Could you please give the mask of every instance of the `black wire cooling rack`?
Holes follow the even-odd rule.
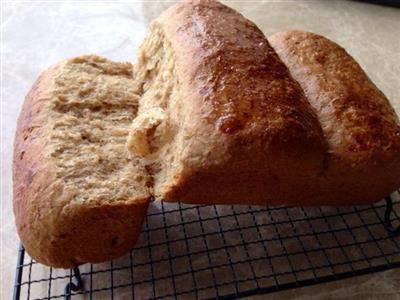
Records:
[[[34,262],[20,246],[14,291],[14,299],[212,299],[234,299],[249,295],[262,294],[336,280],[379,271],[400,267],[400,233],[398,228],[400,205],[400,195],[398,191],[390,197],[372,206],[350,207],[317,207],[307,208],[240,206],[194,206],[153,202],[150,206],[142,233],[134,249],[122,258],[101,264],[87,264],[71,270],[49,268]]]

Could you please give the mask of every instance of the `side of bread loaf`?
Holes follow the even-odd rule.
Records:
[[[36,260],[47,265],[66,268],[87,262],[100,262],[120,256],[132,247],[140,231],[150,197],[148,189],[149,179],[140,159],[131,158],[127,153],[125,145],[129,127],[137,112],[138,98],[133,89],[132,65],[128,63],[115,63],[96,56],[84,56],[63,61],[43,73],[27,96],[19,118],[15,140],[13,177],[14,181],[14,209],[17,229],[25,249]]]
[[[290,31],[275,34],[268,39],[290,71],[293,77],[298,81],[305,93],[309,102],[317,114],[327,142],[328,148],[324,166],[324,171],[315,181],[314,189],[321,194],[321,203],[332,204],[357,204],[374,202],[386,196],[400,186],[400,125],[399,120],[389,102],[382,92],[375,86],[358,64],[344,49],[328,39],[316,34],[302,31]]]
[[[135,76],[138,80],[138,92],[141,96],[138,116],[133,123],[128,143],[131,153],[145,157],[148,162],[148,169],[153,177],[155,197],[169,201],[179,201],[191,203],[266,204],[283,203],[306,204],[308,199],[304,198],[311,175],[319,173],[322,167],[325,146],[322,132],[317,119],[298,84],[294,81],[260,30],[251,22],[235,11],[215,1],[183,1],[170,8],[151,24],[149,32],[139,51],[135,68]]]

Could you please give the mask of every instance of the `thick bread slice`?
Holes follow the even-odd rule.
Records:
[[[325,146],[322,131],[316,117],[299,86],[292,78],[260,30],[251,22],[235,11],[215,1],[197,0],[182,2],[170,8],[151,24],[149,32],[138,53],[135,74],[141,96],[138,116],[133,123],[128,143],[131,153],[145,157],[148,162],[148,169],[153,177],[155,197],[169,201],[179,201],[191,203],[260,204],[308,204],[307,184],[321,171]]]
[[[312,33],[300,31],[289,31],[276,34],[270,37],[269,41],[289,69],[293,77],[299,82],[312,106],[317,114],[326,138],[329,152],[326,157],[323,176],[319,176],[315,182],[314,189],[319,193],[321,203],[330,204],[353,204],[370,203],[378,200],[400,187],[400,125],[399,120],[389,102],[382,92],[375,86],[358,64],[344,49],[326,38]]]
[[[128,63],[118,63],[94,56],[84,56],[63,61],[43,73],[27,96],[19,118],[15,142],[14,161],[14,210],[18,232],[26,250],[38,262],[56,267],[71,267],[87,262],[100,262],[120,256],[131,248],[139,234],[149,201],[149,179],[140,159],[131,158],[127,153],[125,145],[129,127],[137,112],[138,104],[138,97],[133,88],[132,65]]]

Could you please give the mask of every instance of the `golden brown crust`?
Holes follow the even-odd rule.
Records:
[[[155,195],[166,200],[201,203],[230,203],[267,204],[279,201],[292,202],[294,185],[302,190],[307,176],[320,172],[325,147],[321,128],[299,85],[295,82],[262,33],[254,24],[235,11],[215,1],[202,0],[179,3],[162,14],[152,25],[148,40],[155,40],[159,30],[164,37],[162,48],[173,53],[174,71],[178,84],[172,94],[178,95],[177,115],[169,118],[178,130],[175,139],[176,147],[171,150],[175,155],[175,161],[166,165],[171,170],[162,183],[155,182]],[[139,57],[147,56],[145,47],[139,53]],[[196,185],[200,177],[203,186]],[[219,181],[218,188],[212,185]],[[220,191],[214,194],[216,188]],[[141,60],[146,62],[149,58]]]
[[[235,138],[235,132],[245,136],[254,132],[259,133],[259,128],[268,128],[269,134],[264,139],[266,143],[273,143],[275,138],[281,140],[280,133],[287,128],[286,136],[291,133],[304,135],[306,133],[315,140],[319,138],[319,127],[315,117],[296,82],[292,80],[287,69],[279,59],[261,31],[254,24],[232,9],[216,1],[201,0],[203,1],[186,1],[169,9],[155,22],[161,25],[174,53],[176,74],[181,80],[181,94],[191,96],[191,104],[198,113],[223,135],[229,135]]]
[[[108,203],[103,201],[82,202],[74,201],[75,192],[57,174],[57,162],[50,155],[49,146],[52,141],[53,126],[56,121],[48,110],[48,103],[54,96],[54,79],[64,61],[43,73],[34,85],[26,98],[18,120],[14,149],[13,170],[14,198],[14,212],[18,233],[27,252],[37,261],[50,266],[68,268],[87,262],[98,262],[108,260],[120,256],[131,248],[139,234],[149,201],[149,194],[140,194],[134,199],[119,200]]]
[[[269,39],[271,44],[288,67],[293,77],[299,82],[318,117],[329,147],[325,162],[324,171],[315,183],[315,187],[326,195],[326,203],[333,204],[347,204],[368,203],[376,201],[387,195],[400,186],[400,126],[398,118],[386,97],[372,82],[358,64],[343,48],[326,38],[312,33],[301,31],[289,31],[275,34]]]
[[[287,69],[278,58],[261,31],[250,21],[230,8],[215,1],[188,1],[174,7],[165,13],[159,20],[175,54],[176,60],[177,76],[183,79],[182,85],[183,93],[191,93],[195,99],[192,104],[201,110],[202,116],[222,133],[232,135],[240,131],[249,131],[255,126],[271,127],[270,138],[274,137],[274,129],[278,132],[285,126],[297,126],[299,131],[303,129],[313,132],[317,128],[314,117],[310,111],[308,105],[296,83],[288,75]]]

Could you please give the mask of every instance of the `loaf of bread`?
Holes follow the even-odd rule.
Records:
[[[86,262],[100,262],[120,256],[132,247],[140,231],[150,196],[148,186],[150,181],[141,161],[128,155],[125,145],[130,125],[137,112],[139,96],[133,90],[132,64],[112,62],[96,56],[84,56],[63,61],[43,73],[27,96],[19,118],[15,142],[14,159],[14,209],[16,223],[19,235],[27,252],[37,261],[51,266],[68,268]]]
[[[181,3],[170,8],[151,24],[149,32],[139,51],[134,73],[138,83],[137,92],[141,95],[138,116],[133,122],[127,145],[131,153],[145,158],[153,183],[155,197],[170,201],[211,204],[248,204],[329,205],[370,203],[380,199],[400,186],[400,150],[399,121],[387,99],[372,83],[354,60],[340,46],[315,35],[297,32],[281,33],[271,37],[272,44],[281,57],[280,59],[258,28],[238,13],[216,1],[194,0]]]
[[[400,186],[400,125],[399,120],[389,102],[382,92],[375,86],[358,64],[344,49],[328,39],[312,33],[301,31],[289,31],[276,34],[270,37],[269,41],[290,71],[295,80],[300,84],[308,100],[319,119],[328,147],[327,152],[324,157],[323,169],[314,182],[314,191],[310,190],[311,195],[318,204],[364,204],[374,202],[388,195]]]
[[[117,257],[130,249],[138,236],[150,198],[205,204],[314,205],[349,205],[369,203],[379,200],[400,186],[400,122],[388,101],[346,51],[327,39],[311,33],[296,31],[275,34],[270,39],[271,45],[257,27],[237,12],[215,1],[207,0],[190,0],[174,5],[153,22],[138,54],[136,64],[112,62],[96,56],[84,56],[66,60],[52,67],[41,76],[27,96],[18,121],[14,157],[14,209],[18,232],[28,253],[39,262],[56,267],[71,267],[87,262],[99,262]]]
[[[184,1],[170,8],[151,24],[145,40],[138,53],[133,76],[138,80],[137,93],[141,95],[138,116],[133,122],[128,141],[128,147],[131,153],[145,158],[153,183],[155,197],[169,201],[180,201],[190,203],[235,204],[306,204],[310,201],[307,186],[322,169],[326,144],[317,118],[298,83],[293,80],[288,71],[259,29],[251,22],[235,11],[215,1]]]

